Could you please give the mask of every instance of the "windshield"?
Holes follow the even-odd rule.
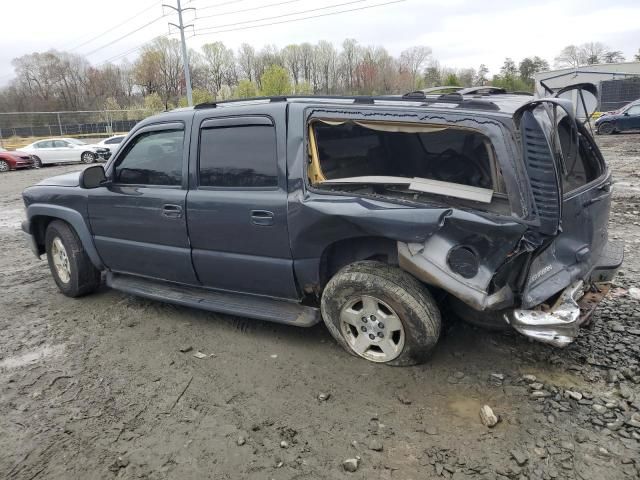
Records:
[[[65,140],[76,145],[86,145],[86,143],[80,140],[75,139],[71,138]]]

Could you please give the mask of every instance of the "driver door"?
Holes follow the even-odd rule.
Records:
[[[186,173],[187,153],[184,124],[179,122],[146,126],[136,132],[118,153],[116,158],[107,171],[108,185],[89,191],[89,216],[96,247],[105,265],[112,271],[189,284],[197,284],[191,261],[191,254],[185,217],[187,184]]]

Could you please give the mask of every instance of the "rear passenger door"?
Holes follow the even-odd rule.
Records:
[[[192,250],[192,261],[201,284],[211,288],[284,298],[298,298],[294,277],[287,226],[286,159],[285,153],[286,131],[278,131],[273,117],[264,115],[215,118],[207,118],[206,112],[198,112],[195,119],[191,145],[190,186],[187,201],[188,227]]]

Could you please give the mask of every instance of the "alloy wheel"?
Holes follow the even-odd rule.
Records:
[[[0,160],[0,172],[5,172],[9,171],[9,167],[8,163],[4,160]]]
[[[58,236],[53,239],[51,250],[51,255],[56,272],[61,282],[65,283],[69,283],[71,275],[71,271],[70,264],[67,252],[62,241]]]
[[[351,349],[358,355],[371,361],[383,363],[388,362],[398,357],[403,350],[405,339],[404,327],[398,315],[388,304],[377,298],[367,295],[363,295],[352,299],[341,309],[340,316],[341,332]]]

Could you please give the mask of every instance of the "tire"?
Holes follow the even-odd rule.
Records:
[[[42,168],[42,162],[40,158],[36,156],[34,156],[34,167],[37,168]]]
[[[101,274],[93,265],[85,252],[81,242],[74,230],[66,222],[55,220],[50,223],[46,230],[45,243],[48,263],[53,277],[60,291],[68,297],[77,297],[94,292],[100,286]]]
[[[608,122],[604,122],[598,126],[597,133],[603,135],[609,135],[614,133],[615,129],[612,123]]]
[[[441,317],[435,301],[426,287],[413,277],[397,267],[374,261],[360,261],[344,267],[326,284],[321,301],[321,310],[324,321],[331,334],[342,347],[352,354],[374,362],[395,366],[415,365],[426,361],[439,339],[441,327]]]
[[[10,167],[7,161],[3,160],[0,160],[0,173],[8,172],[10,169]]]
[[[82,163],[89,164],[91,164],[95,162],[97,158],[97,155],[91,152],[86,151],[88,152],[83,152],[81,155],[81,159]]]

